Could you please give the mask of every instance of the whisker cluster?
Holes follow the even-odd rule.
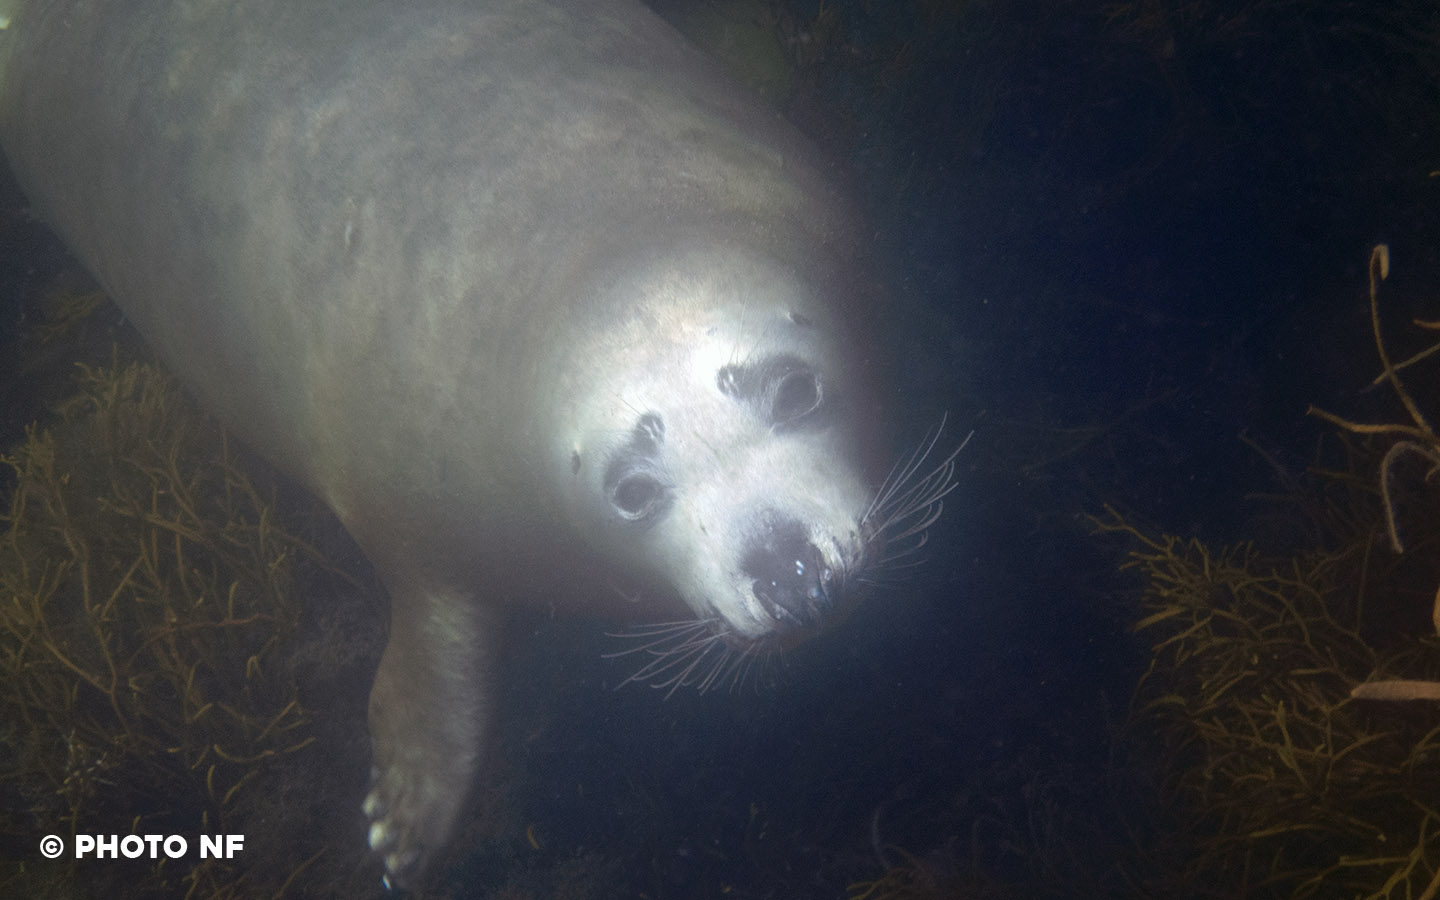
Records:
[[[922,475],[923,468],[934,451],[944,430],[946,419],[942,418],[940,424],[924,438],[908,458],[897,462],[885,479],[861,521],[862,526],[871,537],[883,541],[885,554],[868,570],[895,569],[917,564],[913,558],[928,542],[928,530],[940,517],[944,509],[943,498],[956,488],[955,459],[971,438],[973,431],[944,459]]]
[[[679,687],[693,685],[701,694],[726,682],[732,691],[742,683],[758,659],[762,643],[749,643],[740,651],[729,646],[723,641],[729,630],[717,618],[649,624],[635,627],[621,633],[606,633],[610,637],[643,642],[636,646],[603,655],[608,660],[642,653],[649,657],[643,666],[626,678],[616,689],[632,683],[645,683],[656,689],[664,689],[667,700]]]
[[[635,644],[603,655],[607,660],[639,655],[643,664],[616,687],[639,683],[664,691],[667,699],[683,686],[693,686],[700,694],[723,685],[734,691],[776,644],[768,641],[727,641],[733,632],[721,618],[713,617],[640,625],[619,633],[607,632],[607,636]],[[883,546],[879,559],[865,564],[866,581],[873,581],[874,574],[918,565],[917,553],[928,543],[928,530],[943,513],[945,497],[957,487],[955,459],[970,439],[970,434],[939,463],[930,464],[947,423],[944,417],[936,428],[925,436],[916,449],[892,468],[859,522],[867,541]]]

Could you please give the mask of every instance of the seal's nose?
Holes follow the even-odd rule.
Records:
[[[770,521],[745,555],[742,564],[745,573],[753,579],[752,590],[765,612],[781,627],[787,629],[817,628],[834,605],[835,574],[826,564],[821,552],[809,539],[804,528],[798,520],[786,517]]]

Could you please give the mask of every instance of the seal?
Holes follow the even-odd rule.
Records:
[[[953,481],[953,455],[924,477],[919,452],[876,494],[871,460],[881,437],[854,321],[866,311],[855,219],[804,141],[633,0],[0,0],[0,143],[29,200],[195,393],[230,429],[321,496],[362,546],[390,594],[392,627],[370,698],[375,780],[363,806],[390,884],[416,884],[446,840],[494,730],[498,645],[505,610],[516,603],[670,624],[641,632],[648,662],[633,678],[672,688],[732,678],[758,652],[812,635],[851,604],[866,573],[919,544]]]

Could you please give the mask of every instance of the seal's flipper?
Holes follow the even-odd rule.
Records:
[[[369,716],[374,756],[374,780],[363,806],[370,824],[369,843],[385,862],[387,886],[400,887],[415,883],[447,838],[490,740],[499,681],[494,674],[503,622],[496,608],[456,591],[416,588],[387,581],[391,596],[391,632],[371,693]]]

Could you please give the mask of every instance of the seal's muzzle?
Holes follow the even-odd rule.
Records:
[[[753,579],[752,591],[764,610],[775,621],[778,631],[819,629],[834,606],[839,580],[836,573],[825,561],[822,553],[810,540],[802,523],[790,516],[772,520],[745,553],[742,562],[743,571]]]

